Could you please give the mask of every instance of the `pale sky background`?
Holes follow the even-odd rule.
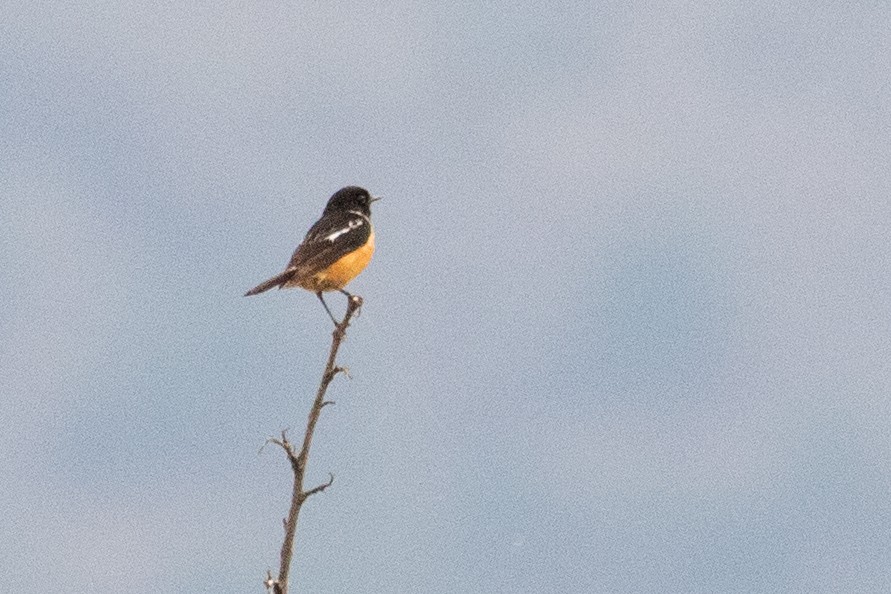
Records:
[[[731,2],[473,3],[242,3],[6,2],[0,32],[0,591],[21,593],[260,593],[266,569],[276,567],[291,476],[282,452],[260,446],[286,426],[300,432],[324,361],[331,324],[312,294],[292,290],[244,300],[243,291],[280,270],[333,191],[354,183],[386,197],[374,209],[379,249],[369,269],[350,286],[367,301],[340,354],[354,378],[335,381],[316,436],[309,474],[312,483],[336,475],[335,486],[303,508],[294,567],[294,593],[879,592],[891,589],[891,9],[884,3],[755,1]]]

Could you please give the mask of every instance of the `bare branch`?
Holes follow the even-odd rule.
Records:
[[[293,444],[287,440],[286,431],[282,431],[281,438],[269,438],[265,444],[273,443],[281,447],[286,453],[293,470],[292,496],[288,515],[284,522],[285,535],[280,554],[280,566],[277,579],[269,571],[263,584],[274,594],[288,594],[288,583],[298,516],[303,503],[311,496],[324,491],[333,484],[334,474],[329,474],[330,480],[307,491],[303,490],[306,466],[316,425],[323,407],[335,403],[324,399],[328,387],[339,372],[349,376],[348,368],[336,366],[336,356],[352,319],[361,309],[363,302],[361,296],[351,295],[348,300],[347,309],[343,319],[335,325],[328,357],[316,395],[309,413],[303,441],[299,453],[295,451]]]

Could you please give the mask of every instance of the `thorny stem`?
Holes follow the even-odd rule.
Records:
[[[334,477],[332,473],[328,481],[308,490],[304,489],[305,471],[315,428],[322,410],[330,401],[325,401],[325,395],[329,385],[339,372],[347,373],[347,369],[336,366],[336,357],[352,317],[359,311],[363,302],[361,296],[351,295],[348,299],[348,306],[343,319],[335,325],[327,363],[309,415],[302,445],[299,452],[295,452],[294,445],[288,441],[284,430],[281,435],[281,439],[270,439],[269,441],[278,445],[285,451],[293,471],[293,484],[291,501],[288,515],[284,522],[285,534],[280,557],[280,566],[277,579],[269,571],[263,585],[274,594],[288,594],[289,576],[298,517],[303,503],[311,496],[323,491],[333,484]]]

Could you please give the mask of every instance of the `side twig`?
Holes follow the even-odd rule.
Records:
[[[303,489],[307,462],[315,428],[322,410],[326,405],[334,403],[324,399],[329,385],[338,373],[349,374],[347,369],[336,365],[336,356],[352,318],[362,306],[362,298],[353,294],[348,299],[348,306],[343,319],[336,325],[332,335],[332,341],[325,369],[309,414],[302,445],[299,452],[287,438],[286,432],[282,430],[281,439],[272,438],[267,441],[279,446],[284,450],[293,471],[293,484],[291,501],[288,516],[283,520],[285,533],[281,551],[278,577],[273,577],[270,570],[264,583],[268,591],[274,594],[288,594],[289,576],[298,517],[303,503],[311,496],[322,492],[333,484],[334,475],[330,473],[328,481],[307,490]]]

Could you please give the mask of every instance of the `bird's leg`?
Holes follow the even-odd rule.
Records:
[[[338,291],[347,296],[348,300],[348,311],[350,307],[355,307],[357,316],[361,314],[362,298],[354,295],[343,289],[338,289]]]
[[[338,325],[338,321],[334,317],[326,303],[324,299],[321,291],[315,293],[320,300],[329,316],[332,320],[336,327]]]

